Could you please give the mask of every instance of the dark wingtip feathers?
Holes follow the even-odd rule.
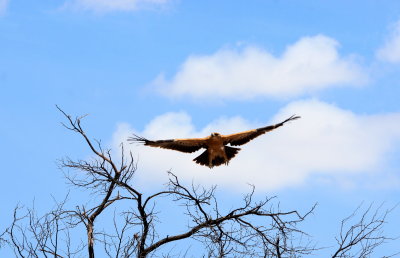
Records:
[[[283,124],[289,121],[294,120],[301,118],[301,116],[293,115],[292,116],[282,122],[282,124]]]
[[[150,141],[149,140],[143,137],[139,136],[135,134],[133,134],[133,137],[128,137],[130,138],[126,139],[132,143],[137,142],[135,143],[146,144]]]

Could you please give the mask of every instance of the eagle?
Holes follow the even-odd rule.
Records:
[[[242,149],[231,146],[239,146],[247,143],[257,137],[265,133],[273,130],[284,125],[287,122],[300,118],[300,116],[292,115],[291,117],[279,123],[255,129],[232,134],[224,135],[214,132],[210,136],[203,138],[174,139],[162,140],[149,140],[134,134],[133,137],[128,138],[129,141],[143,144],[147,146],[156,147],[189,153],[194,152],[202,148],[206,149],[204,152],[193,160],[198,164],[206,166],[210,168],[223,164],[228,165],[229,161]]]

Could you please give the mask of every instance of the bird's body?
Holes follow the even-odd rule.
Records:
[[[241,148],[236,148],[224,145],[224,139],[219,133],[214,133],[205,139],[205,144],[207,147],[205,151],[201,155],[194,159],[196,163],[210,167],[217,166],[223,164],[228,164],[229,160],[233,158],[240,149]]]
[[[299,116],[291,116],[291,117],[278,124],[273,125],[229,135],[221,135],[218,133],[212,133],[210,136],[203,138],[176,139],[152,141],[142,137],[136,136],[129,138],[130,141],[144,143],[144,145],[169,149],[190,153],[198,150],[202,148],[206,149],[203,153],[194,159],[195,162],[201,165],[207,166],[210,168],[224,164],[228,164],[230,159],[231,159],[237,154],[240,149],[232,146],[242,145],[259,136],[260,135],[272,130],[281,126],[286,122],[300,118]]]

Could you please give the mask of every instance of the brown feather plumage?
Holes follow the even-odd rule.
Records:
[[[292,116],[280,123],[268,126],[242,132],[223,136],[224,144],[229,144],[233,146],[236,146],[245,144],[257,137],[265,133],[273,130],[279,127],[284,125],[286,122],[300,118],[300,116],[298,116],[292,115]]]
[[[202,148],[206,149],[204,152],[193,160],[198,164],[207,166],[211,168],[223,164],[227,165],[232,158],[237,154],[240,149],[228,146],[226,146],[227,144],[234,146],[242,145],[265,133],[273,130],[292,120],[300,118],[300,116],[293,115],[282,122],[277,124],[228,135],[221,135],[217,133],[214,133],[207,137],[203,138],[174,139],[164,140],[158,140],[154,141],[135,135],[127,139],[129,141],[141,143],[148,146],[174,150],[189,153],[194,152]]]
[[[132,137],[128,138],[128,141],[143,143],[145,145],[167,149],[169,149],[184,152],[191,153],[200,149],[206,147],[205,142],[206,138],[202,138],[180,139],[174,139],[162,140],[152,141],[140,136],[134,135],[134,137]]]

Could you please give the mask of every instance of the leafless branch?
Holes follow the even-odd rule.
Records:
[[[389,209],[382,211],[382,204],[373,210],[373,204],[370,204],[357,220],[357,215],[360,213],[361,205],[349,216],[341,221],[340,232],[336,240],[338,247],[332,257],[369,257],[377,247],[382,245],[385,242],[389,240],[393,240],[393,238],[386,237],[383,232],[383,227],[386,222],[387,216],[394,209]],[[352,223],[353,219],[355,222]]]

